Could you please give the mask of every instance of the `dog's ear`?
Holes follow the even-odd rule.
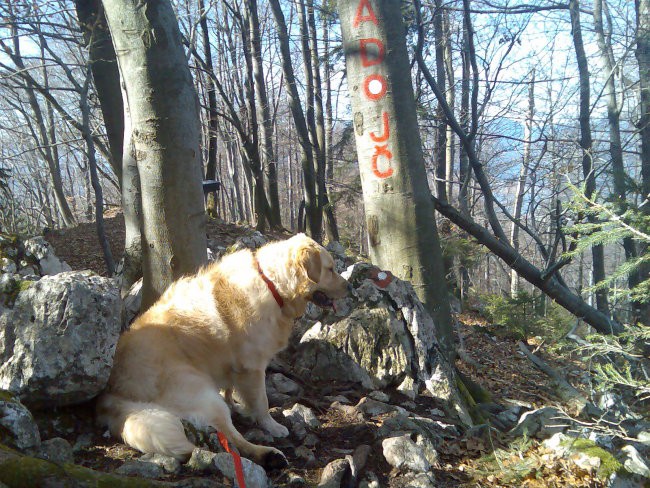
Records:
[[[316,283],[320,280],[321,272],[322,268],[321,255],[319,247],[314,245],[299,246],[297,257],[297,261],[299,265],[304,271],[309,280]]]

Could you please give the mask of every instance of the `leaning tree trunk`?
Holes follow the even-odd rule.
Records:
[[[185,274],[193,272],[207,260],[206,251],[205,216],[201,182],[202,178],[198,101],[181,41],[180,31],[170,3],[166,0],[143,0],[136,5],[130,0],[102,0],[105,10],[126,91],[126,100],[131,118],[134,155],[137,162],[142,194],[143,310],[153,303],[173,280]]]
[[[409,60],[406,48],[405,34],[399,3],[389,0],[340,0],[339,5],[349,89],[351,95],[354,125],[362,184],[371,258],[378,265],[395,273],[401,278],[412,282],[417,293],[437,323],[440,341],[450,354],[453,350],[452,331],[443,262],[424,162],[410,74]]]

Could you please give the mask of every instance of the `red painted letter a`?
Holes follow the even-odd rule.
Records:
[[[378,25],[378,22],[369,0],[360,0],[356,12],[355,17],[353,21],[353,27],[356,28],[363,22],[371,21],[376,25]]]

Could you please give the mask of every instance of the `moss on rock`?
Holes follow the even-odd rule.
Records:
[[[0,444],[0,486],[5,485],[11,488],[35,488],[45,486],[62,486],[112,488],[144,488],[164,486],[168,485],[147,480],[123,477],[99,472],[80,466],[68,463],[60,465],[49,461],[27,456]]]
[[[604,480],[609,479],[612,474],[616,473],[625,472],[623,465],[610,453],[597,445],[594,441],[587,439],[575,439],[566,441],[562,444],[569,448],[572,453],[581,453],[591,457],[595,457],[600,459],[600,465],[597,470],[596,475],[599,479]]]

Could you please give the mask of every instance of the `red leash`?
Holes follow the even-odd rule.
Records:
[[[239,488],[246,488],[241,458],[239,454],[235,449],[231,450],[228,443],[227,439],[222,432],[217,432],[218,438],[225,451],[231,455],[233,459],[236,477]]]

